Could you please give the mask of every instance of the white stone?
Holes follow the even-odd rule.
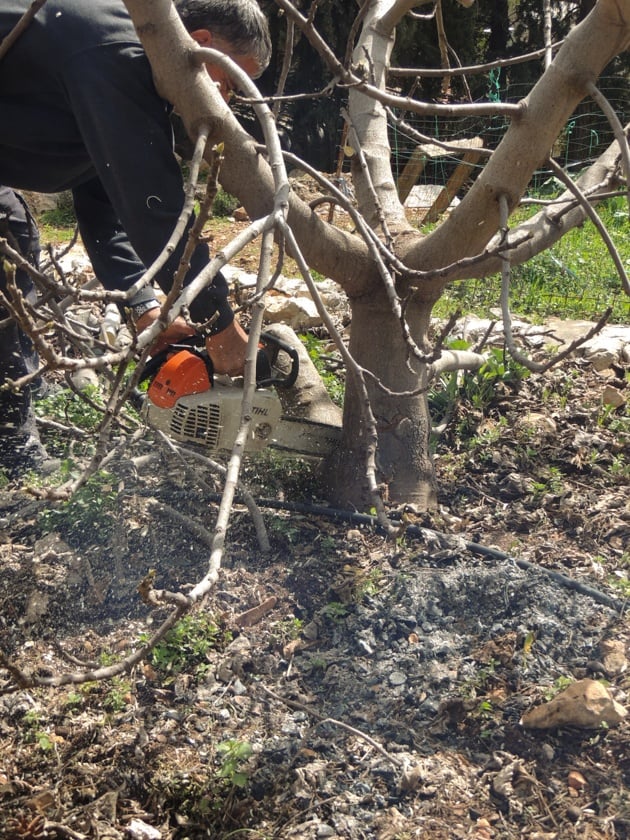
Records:
[[[158,829],[150,825],[139,819],[133,818],[126,828],[126,832],[132,840],[161,840],[162,834]]]
[[[306,329],[321,324],[321,320],[314,303],[309,297],[295,297],[291,298],[278,295],[269,298],[265,310],[265,320],[272,323],[282,323],[287,324],[297,331]]]

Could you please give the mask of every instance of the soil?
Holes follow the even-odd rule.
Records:
[[[243,479],[260,502],[272,549],[262,553],[247,508],[235,505],[217,586],[145,660],[111,679],[19,688],[15,682],[26,675],[36,683],[115,664],[141,645],[170,612],[167,606],[146,604],[137,588],[186,592],[206,575],[221,481],[204,466],[183,465],[148,435],[128,448],[70,504],[41,499],[25,482],[8,483],[0,491],[0,651],[0,837],[29,840],[41,838],[171,840],[206,838],[341,838],[387,840],[630,838],[628,723],[531,729],[521,725],[523,715],[579,679],[601,680],[621,706],[628,706],[630,629],[624,609],[630,586],[629,426],[627,408],[604,410],[600,400],[605,383],[628,395],[628,371],[619,366],[601,374],[575,358],[553,372],[516,381],[497,381],[482,405],[463,399],[435,447],[441,506],[430,515],[405,506],[389,512],[400,524],[399,536],[389,540],[363,517],[343,519],[325,507],[317,467],[264,454],[248,461]],[[58,427],[43,434],[52,450],[66,440]],[[86,461],[78,440],[73,442],[75,463]],[[301,502],[300,511],[282,509],[288,502]]]

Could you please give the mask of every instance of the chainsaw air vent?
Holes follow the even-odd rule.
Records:
[[[218,444],[220,429],[220,421],[221,409],[219,405],[215,404],[196,405],[188,406],[184,405],[180,402],[174,408],[171,421],[171,432],[178,439],[192,442],[203,443],[211,449],[215,449]]]

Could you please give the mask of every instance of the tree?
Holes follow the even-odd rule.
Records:
[[[274,159],[274,173],[258,149],[218,99],[191,56],[190,43],[166,0],[125,0],[155,71],[157,87],[175,105],[192,137],[203,121],[209,126],[209,140],[226,144],[220,178],[223,187],[240,198],[253,219],[266,217],[273,208],[286,216],[287,228],[279,227],[281,237],[290,230],[307,264],[337,281],[350,299],[352,326],[349,350],[355,364],[349,375],[344,412],[344,446],[337,456],[334,493],[339,502],[365,507],[377,490],[395,501],[411,501],[429,508],[435,503],[436,487],[428,445],[430,423],[425,392],[431,376],[447,361],[429,342],[430,311],[449,282],[485,275],[529,259],[587,216],[587,207],[569,191],[561,214],[543,211],[525,229],[503,230],[524,193],[534,170],[547,160],[554,141],[579,102],[586,96],[598,97],[595,80],[609,62],[628,46],[630,35],[630,1],[600,0],[583,22],[573,28],[545,73],[522,102],[512,105],[493,104],[469,105],[434,104],[397,97],[388,90],[388,69],[398,23],[419,4],[416,0],[369,0],[361,5],[352,60],[347,67],[330,52],[313,24],[287,0],[275,0],[324,59],[340,84],[348,86],[348,145],[353,148],[352,177],[361,220],[370,228],[360,237],[329,225],[287,190]],[[392,172],[387,129],[391,106],[441,117],[459,113],[508,116],[512,123],[463,201],[428,236],[412,227],[400,202]],[[607,189],[619,182],[621,150],[615,143],[580,179],[580,190]],[[375,482],[365,481],[365,462],[372,451]]]
[[[508,287],[510,267],[530,259],[594,213],[592,207],[606,192],[627,182],[630,160],[626,135],[594,83],[604,66],[630,44],[630,0],[599,0],[589,15],[570,32],[551,65],[522,102],[455,105],[448,101],[430,103],[398,96],[387,87],[396,25],[416,7],[426,5],[425,0],[363,0],[356,23],[351,62],[338,61],[312,23],[287,0],[275,0],[327,63],[338,83],[347,91],[348,140],[357,211],[330,182],[325,187],[351,212],[356,234],[332,226],[291,193],[271,112],[257,95],[256,87],[225,56],[210,50],[200,51],[186,34],[170,0],[125,0],[153,67],[157,88],[176,108],[196,146],[216,165],[215,145],[222,145],[220,180],[225,189],[241,198],[253,221],[247,236],[262,236],[260,284],[269,280],[272,234],[295,256],[316,297],[307,266],[334,278],[346,292],[353,312],[349,350],[340,342],[349,371],[344,413],[344,443],[333,470],[335,496],[341,503],[382,508],[383,498],[431,507],[436,499],[435,477],[428,447],[430,424],[425,388],[440,370],[479,365],[480,357],[447,351],[429,335],[432,308],[450,282],[501,272]],[[428,234],[411,226],[398,195],[390,161],[388,122],[395,109],[433,115],[437,119],[458,113],[508,116],[512,122],[463,201]],[[567,189],[552,208],[546,207],[527,223],[509,230],[509,220],[537,167],[547,160],[560,178],[566,175],[549,158],[551,147],[576,106],[586,95],[594,98],[613,124],[616,139],[574,183],[566,179]],[[129,671],[196,601],[204,597],[217,578],[231,500],[227,488],[236,484],[231,461],[214,534],[208,572],[187,594],[153,590],[153,572],[140,583],[139,591],[148,604],[170,604],[174,608],[145,646],[114,666],[43,678],[20,670],[0,655],[0,664],[9,670],[15,687],[76,683]],[[95,470],[114,454],[106,434],[120,406],[123,380],[133,352],[123,349],[88,361],[49,353],[45,362],[67,369],[118,365],[90,469]],[[266,143],[266,157],[225,105],[206,74],[203,61],[224,61],[254,105]],[[171,304],[169,318],[174,318],[240,245],[235,241]],[[159,329],[158,324],[139,335],[131,351],[145,356]],[[28,326],[28,312],[16,294],[13,306],[22,326]],[[246,406],[253,387],[251,356],[244,394]],[[256,307],[252,319],[252,352],[261,315]],[[84,300],[104,300],[101,291],[81,291]],[[439,71],[450,77],[461,71],[444,65]],[[508,301],[502,300],[504,319],[509,326]],[[620,264],[621,281],[629,293],[630,285]],[[439,52],[442,60],[449,53],[444,41]],[[61,286],[69,298],[77,291]],[[464,8],[473,0],[458,0]]]

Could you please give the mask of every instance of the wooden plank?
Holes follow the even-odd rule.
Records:
[[[440,214],[447,209],[458,192],[467,180],[474,166],[478,161],[481,156],[480,151],[472,150],[464,154],[460,163],[457,167],[444,188],[431,207],[423,220],[429,222],[433,222],[437,220]]]
[[[405,166],[398,181],[398,193],[401,204],[404,205],[412,189],[416,183],[425,166],[428,157],[421,146],[416,146]]]
[[[465,156],[473,148],[479,148],[483,146],[483,140],[478,136],[463,140],[456,140],[449,143],[449,150],[435,144],[418,145],[414,149],[402,172],[398,181],[398,193],[400,202],[404,205],[412,189],[415,185],[426,164],[427,160],[442,157],[454,156],[459,148],[465,150]]]

